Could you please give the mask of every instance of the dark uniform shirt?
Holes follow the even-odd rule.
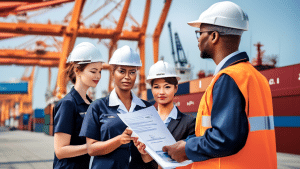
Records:
[[[54,116],[54,133],[60,132],[72,135],[71,136],[70,145],[81,145],[86,144],[86,139],[79,137],[79,135],[84,117],[89,105],[85,103],[85,102],[77,91],[73,87],[69,93],[62,99],[57,103],[53,110]],[[54,153],[54,157],[53,168],[56,169],[62,169],[60,168],[69,169],[88,169],[89,165],[90,156],[87,154],[75,157],[70,158],[58,159]],[[87,98],[91,102],[93,101],[87,97]]]
[[[190,135],[194,135],[195,133],[195,117],[190,116],[186,114],[180,112],[178,108],[175,105],[174,107],[167,118],[168,119],[170,116],[170,120],[166,120],[164,122],[172,135],[175,139],[177,141],[185,139]],[[141,155],[136,147],[135,146],[131,148],[131,153],[132,159],[129,165],[129,169],[157,169],[158,165],[155,160],[153,160],[147,163],[145,163],[142,159]]]
[[[115,137],[122,134],[127,127],[119,117],[117,114],[123,111],[118,107],[123,107],[123,105],[116,105],[109,102],[113,102],[110,98],[111,95],[104,98],[98,99],[92,103],[89,107],[81,129],[80,136],[88,137],[89,138],[100,141],[106,141]],[[132,142],[130,143],[122,145],[110,153],[105,155],[95,156],[92,163],[92,169],[127,169],[129,164],[130,152],[131,146],[134,146]],[[135,101],[137,98],[141,104],[136,104],[136,105],[133,111],[135,111],[151,106],[151,104],[143,100],[138,99],[133,93],[132,94]]]

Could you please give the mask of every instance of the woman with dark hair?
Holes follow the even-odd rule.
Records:
[[[110,95],[104,98],[98,99],[92,103],[89,107],[81,129],[80,136],[86,137],[88,154],[95,157],[92,163],[92,169],[127,169],[130,161],[130,149],[135,146],[131,142],[132,138],[131,136],[132,132],[122,121],[117,114],[122,113],[129,113],[151,106],[151,104],[138,98],[131,90],[133,89],[137,75],[138,68],[142,66],[139,55],[128,46],[124,46],[116,50],[109,62],[111,66],[111,75],[114,82],[114,88],[111,92]]]
[[[170,66],[167,62],[159,61],[150,67],[149,74],[147,78],[147,83],[151,83],[151,89],[155,102],[156,100],[158,113],[165,124],[175,139],[177,141],[181,140],[185,140],[189,135],[194,135],[195,131],[195,118],[191,116],[181,113],[177,107],[173,104],[174,96],[178,89],[178,82],[181,78],[176,75],[174,68]],[[131,169],[160,168],[157,164],[152,158],[145,150],[145,144],[142,143],[134,139],[134,143],[137,147],[132,149],[132,160],[130,166]],[[178,167],[181,168],[190,168],[190,166],[186,166],[184,167]]]
[[[53,169],[87,169],[89,166],[90,157],[87,153],[86,138],[80,138],[79,134],[86,110],[92,101],[86,94],[89,87],[96,87],[101,77],[102,63],[100,51],[92,44],[87,42],[84,42],[77,45],[71,53],[68,59],[67,64],[66,73],[70,80],[74,85],[68,94],[56,104],[53,111],[54,115],[54,149],[55,153],[53,165]]]

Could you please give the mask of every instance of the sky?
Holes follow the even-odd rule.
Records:
[[[277,67],[287,66],[300,63],[300,58],[297,53],[300,53],[300,33],[299,29],[300,25],[300,1],[296,0],[254,0],[250,1],[238,0],[231,1],[239,5],[249,17],[249,30],[243,33],[239,51],[247,51],[251,61],[256,55],[256,48],[252,45],[260,41],[264,45],[261,50],[265,50],[265,56],[278,55],[278,60]],[[177,32],[189,63],[191,64],[193,73],[193,79],[197,78],[196,74],[201,70],[208,72],[214,72],[216,65],[212,60],[200,59],[200,52],[197,45],[197,40],[194,32],[196,28],[188,26],[186,22],[197,20],[200,14],[210,6],[215,3],[221,1],[213,0],[173,0],[160,38],[159,56],[164,56],[164,60],[174,65],[174,62],[171,53],[171,45],[167,23],[171,21],[173,33]],[[146,77],[150,68],[153,63],[153,48],[151,35],[153,34],[164,4],[164,0],[152,0],[151,5],[149,21],[147,29],[146,48]],[[45,108],[45,94],[48,82],[48,68],[40,67],[35,70],[35,77],[33,101],[33,108]],[[34,23],[42,23],[46,24],[49,19],[52,23],[61,24],[63,19],[72,8],[75,3],[72,2],[46,12],[40,15],[31,17],[27,22]],[[24,37],[0,40],[0,49],[16,49],[25,49],[23,43],[28,44],[32,38],[43,40],[50,44],[54,42],[49,37],[43,36],[26,36]],[[25,66],[8,65],[6,66],[0,66],[0,82],[6,82],[20,79],[25,71]],[[130,5],[129,12],[140,24],[142,23],[145,1],[141,0],[132,0]],[[98,39],[81,38],[77,38],[75,44],[85,41],[93,43],[100,51],[105,61],[108,62],[108,49],[103,42],[107,43],[110,40],[103,40],[100,44]],[[113,3],[84,21],[85,26],[96,23],[115,5]],[[84,18],[96,8],[101,6],[104,2],[100,0],[87,0],[83,10],[82,17]],[[96,88],[96,98],[101,97],[102,91],[107,90],[108,82],[108,71],[103,71],[101,80]],[[118,41],[118,48],[128,44],[133,49],[137,50],[137,42],[129,41]],[[54,88],[58,71],[58,68],[51,68],[52,73],[51,88]],[[110,20],[103,20],[102,25],[108,28],[114,28],[113,18]],[[6,18],[0,18],[0,22],[16,22],[16,16],[10,16]],[[124,29],[130,30],[130,25],[134,24],[132,20],[126,19]],[[112,13],[117,20],[120,14],[119,10]],[[34,44],[25,48],[29,50],[34,48]],[[55,51],[54,47],[46,50]],[[64,40],[60,37],[55,37],[59,40]],[[28,15],[35,14],[38,12],[33,12]]]

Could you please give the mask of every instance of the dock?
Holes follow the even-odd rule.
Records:
[[[54,137],[45,134],[41,132],[20,131],[20,130],[13,131],[9,131],[4,128],[0,128],[0,169],[52,169],[54,154]],[[278,169],[296,169],[300,168],[300,155],[289,154],[285,153],[277,153]]]

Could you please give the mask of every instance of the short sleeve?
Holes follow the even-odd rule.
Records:
[[[97,112],[95,101],[89,107],[86,114],[84,119],[83,122],[79,136],[86,137],[96,140],[100,141],[100,127],[99,116]]]
[[[72,135],[73,131],[75,127],[75,114],[74,112],[76,111],[75,104],[70,100],[62,100],[62,101],[58,106],[58,107],[54,109],[57,109],[56,114],[54,118],[54,133],[60,132],[65,133]]]

